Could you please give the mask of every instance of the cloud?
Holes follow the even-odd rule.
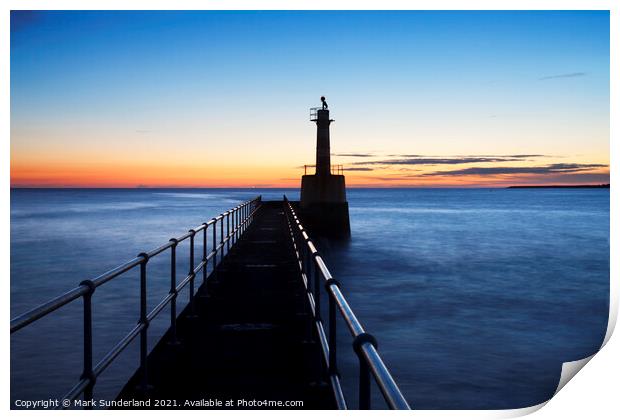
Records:
[[[408,158],[423,157],[428,157],[428,156],[416,154],[391,154],[386,156],[391,157]]]
[[[380,176],[378,177],[375,176],[371,177],[365,177],[368,179],[383,181],[401,181],[405,179],[407,178],[405,177],[401,177],[393,176],[395,177],[385,176]]]
[[[573,73],[570,73],[545,76],[538,79],[541,80],[546,80],[564,78],[569,78],[582,77],[587,75],[587,73],[583,72],[577,72]]]
[[[438,157],[419,157],[373,161],[366,161],[354,162],[355,165],[435,165],[446,164],[451,165],[477,163],[491,163],[504,162],[521,161],[525,160],[525,157],[508,156],[504,157],[473,157],[452,157],[448,158]]]
[[[346,157],[371,157],[376,156],[375,154],[371,153],[343,153],[339,154],[333,154],[333,156]]]
[[[467,155],[445,156],[428,156],[416,154],[394,154],[386,156],[395,157],[399,159],[392,159],[369,161],[359,161],[351,163],[353,165],[394,165],[398,166],[407,165],[453,165],[477,163],[494,163],[505,162],[526,161],[541,157],[553,157],[553,156],[541,154],[524,154],[502,155]]]
[[[447,176],[470,175],[501,175],[524,174],[562,174],[582,172],[598,168],[605,168],[609,166],[600,164],[557,163],[544,166],[514,167],[473,167],[455,170],[443,171],[438,171],[424,174],[420,176]]]
[[[508,155],[508,157],[519,158],[525,158],[544,157],[550,157],[549,155],[535,154],[517,154],[515,155]]]
[[[365,167],[345,167],[344,170],[347,171],[373,171],[374,169],[375,168]]]

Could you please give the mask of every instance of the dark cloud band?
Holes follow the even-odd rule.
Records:
[[[607,168],[607,165],[599,164],[586,164],[564,163],[560,163],[543,166],[515,167],[473,167],[455,170],[439,171],[424,174],[420,176],[447,176],[470,175],[500,175],[523,174],[555,174],[574,173],[587,171],[599,168]]]
[[[495,157],[491,156],[487,157],[481,157],[469,156],[467,157],[451,157],[447,158],[435,157],[418,157],[398,159],[393,159],[373,161],[366,161],[354,162],[355,165],[439,165],[444,164],[453,165],[460,164],[483,163],[511,162],[514,161],[524,161],[529,156],[509,156]]]

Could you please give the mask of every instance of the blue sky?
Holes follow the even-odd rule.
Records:
[[[436,156],[535,154],[546,157],[539,161],[522,163],[532,166],[566,163],[609,164],[609,13],[604,11],[516,12],[441,11],[435,12],[324,12],[191,12],[11,12],[11,133],[13,178],[35,183],[60,177],[58,168],[76,167],[68,176],[88,178],[81,166],[100,167],[94,179],[121,182],[105,172],[131,171],[132,165],[148,174],[186,167],[188,173],[214,182],[240,184],[239,167],[250,167],[264,183],[279,184],[295,177],[298,166],[313,161],[314,129],[307,119],[307,109],[318,104],[318,97],[326,94],[336,120],[332,128],[333,153],[387,156],[413,154]],[[395,177],[396,166],[385,170],[376,165],[373,170],[351,173],[361,184],[375,184],[378,175]],[[198,170],[201,163],[218,169],[222,179]],[[353,156],[340,161],[351,168],[357,164]],[[34,168],[50,168],[47,173],[32,173]],[[206,161],[185,154],[205,154]]]

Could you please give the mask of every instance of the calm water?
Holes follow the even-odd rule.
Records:
[[[609,288],[609,190],[565,189],[526,190],[472,189],[354,189],[348,190],[352,235],[350,242],[319,241],[321,250],[363,324],[379,339],[381,353],[413,408],[519,408],[548,400],[557,386],[562,362],[590,356],[601,345],[607,323]],[[262,193],[263,199],[298,198],[297,191],[281,190],[11,190],[11,317],[141,253],[159,245],[244,200]],[[11,399],[57,398],[72,386],[81,372],[81,303],[76,302],[11,337]],[[132,271],[98,289],[94,296],[95,360],[100,359],[136,322],[138,315],[138,276]],[[102,376],[96,386],[96,398],[112,398],[137,366],[137,347],[133,344]],[[168,290],[167,257],[148,263],[151,308]],[[342,335],[340,357],[346,393],[354,400],[356,367],[348,336]],[[152,325],[151,344],[166,329],[166,315]],[[187,272],[187,260],[179,259],[179,279]],[[187,256],[186,249],[180,247],[179,255]]]

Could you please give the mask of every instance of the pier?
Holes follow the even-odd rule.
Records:
[[[135,258],[91,280],[82,281],[77,287],[11,320],[11,334],[15,334],[29,325],[78,299],[83,301],[83,329],[83,371],[76,374],[76,384],[58,398],[79,401],[91,401],[97,379],[134,340],[140,339],[140,363],[135,373],[119,393],[117,400],[175,400],[177,405],[163,408],[227,408],[199,405],[205,398],[222,401],[235,400],[235,408],[330,409],[371,408],[371,383],[372,379],[390,409],[409,409],[408,404],[378,352],[377,338],[365,331],[346,299],[340,284],[332,275],[296,212],[297,204],[287,200],[263,202],[259,196],[222,214],[153,250],[141,253]],[[140,316],[135,326],[98,361],[93,360],[92,303],[96,289],[132,270],[140,280]],[[147,264],[153,259],[168,256],[170,263],[170,291],[155,307],[147,307]],[[351,407],[345,399],[341,384],[336,355],[343,348],[359,360],[358,407]],[[148,349],[149,322],[166,313],[170,317],[170,327],[153,348]],[[181,241],[189,241],[190,271],[184,279],[176,280],[176,248]],[[351,342],[337,343],[337,322],[343,320],[351,335]],[[176,298],[183,291],[189,293],[189,302],[177,317]],[[237,406],[240,401],[267,401],[267,406]],[[321,294],[329,303],[321,308]],[[186,400],[195,405],[181,406]]]

